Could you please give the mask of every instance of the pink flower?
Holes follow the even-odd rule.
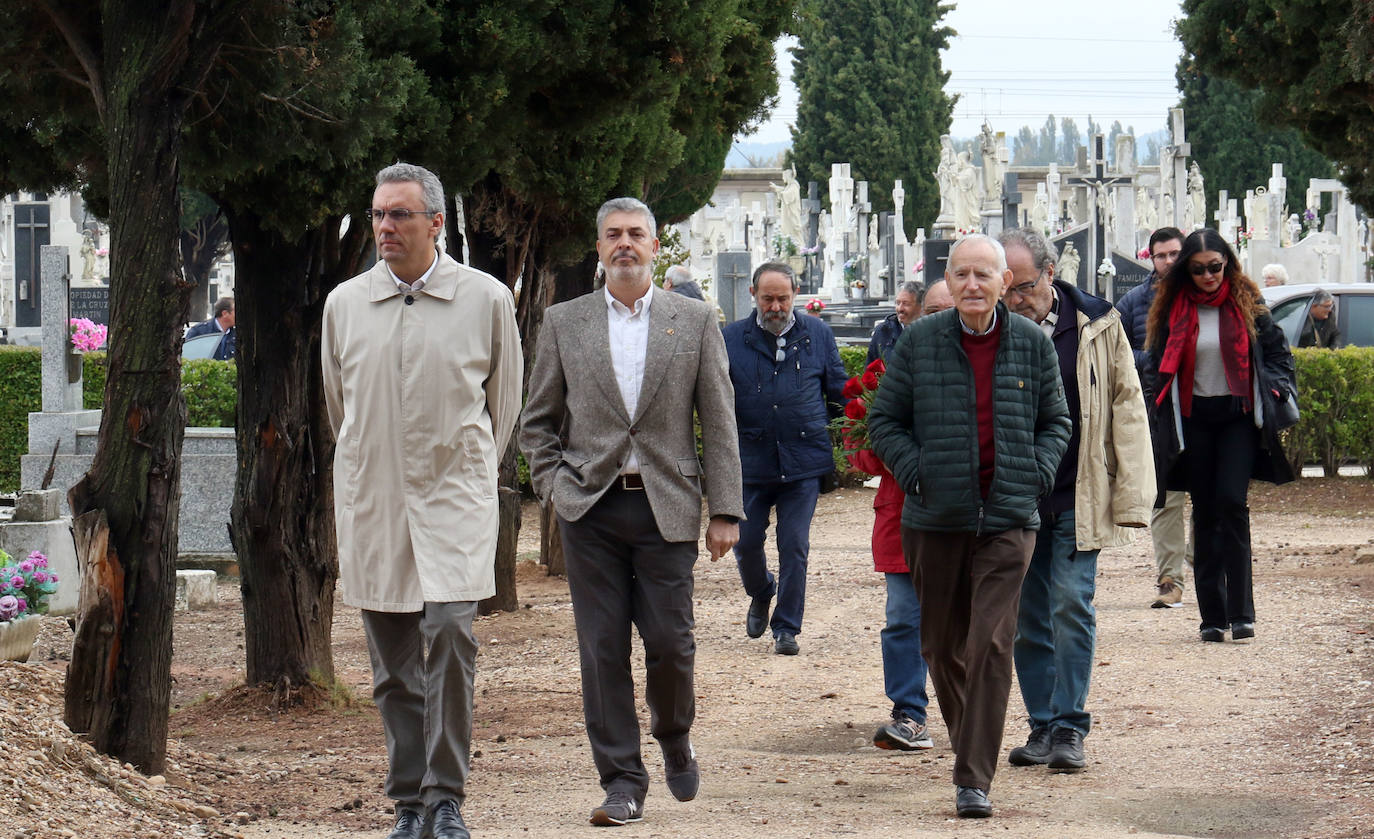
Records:
[[[1143,260],[1148,259],[1152,256],[1148,247],[1142,247],[1138,253],[1138,258]]]
[[[36,566],[45,568],[48,567],[48,561],[46,556],[39,551],[35,550],[28,555],[28,559],[34,561]]]
[[[29,574],[34,572],[37,567],[35,563],[30,559],[25,559],[20,562],[18,567],[22,573]]]
[[[49,575],[44,570],[34,570],[32,576],[33,582],[37,584],[45,583],[49,581]]]
[[[23,576],[16,574],[10,578],[9,583],[12,588],[17,589],[22,589],[26,582]]]
[[[11,595],[0,596],[0,620],[7,621],[11,620],[18,616],[22,610],[19,599]]]

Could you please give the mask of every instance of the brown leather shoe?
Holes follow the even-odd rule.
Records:
[[[1182,586],[1170,577],[1164,577],[1158,585],[1158,596],[1151,604],[1151,608],[1176,608],[1182,605]]]

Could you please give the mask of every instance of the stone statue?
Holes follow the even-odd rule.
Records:
[[[1072,285],[1078,286],[1079,272],[1079,267],[1081,259],[1073,244],[1070,242],[1065,244],[1057,265],[1056,277]]]
[[[1245,224],[1249,231],[1252,238],[1264,241],[1271,239],[1269,219],[1269,202],[1267,196],[1267,192],[1263,186],[1248,193],[1244,201]]]
[[[868,230],[867,249],[872,252],[877,252],[880,248],[878,232],[878,220],[876,214],[869,218]]]
[[[980,225],[981,198],[978,187],[978,173],[971,160],[971,152],[963,151],[958,154],[955,175],[955,201],[954,205],[955,227],[965,232],[978,232]]]
[[[1295,213],[1290,215],[1284,228],[1284,234],[1282,246],[1288,247],[1299,241],[1302,226],[1299,215]]]
[[[1164,216],[1162,222],[1167,226],[1171,226],[1174,224],[1175,212],[1175,206],[1174,197],[1168,193],[1163,196],[1163,208]]]
[[[984,200],[991,202],[1000,202],[1002,187],[997,156],[997,145],[995,136],[990,125],[984,121],[979,137],[982,168],[982,191]]]
[[[1030,227],[1037,232],[1047,236],[1051,234],[1049,218],[1049,211],[1048,194],[1045,184],[1037,184],[1036,195],[1030,210]]]
[[[770,184],[777,197],[779,220],[779,235],[791,239],[799,249],[803,244],[803,232],[801,218],[801,203],[799,186],[795,176],[795,167],[783,171],[783,184]]]
[[[1111,243],[1115,241],[1116,211],[1114,196],[1109,184],[1098,182],[1094,188],[1098,217],[1104,230],[1104,242]]]
[[[1147,189],[1139,188],[1136,191],[1136,215],[1137,229],[1150,234],[1159,226],[1155,202],[1151,198]]]
[[[1195,160],[1190,167],[1187,183],[1188,203],[1185,208],[1185,232],[1201,227],[1206,226],[1206,205],[1204,180],[1198,164]]]
[[[94,244],[94,238],[90,230],[85,230],[83,235],[80,253],[83,263],[82,280],[94,280],[96,256]]]
[[[941,146],[940,160],[937,167],[936,176],[939,187],[941,201],[940,205],[939,218],[953,220],[955,214],[957,162],[950,135],[944,135],[940,138]]]
[[[1058,171],[1056,163],[1050,162],[1046,181],[1047,195],[1047,201],[1050,212],[1050,222],[1053,226],[1058,222],[1062,204],[1060,191],[1061,181],[1061,176]]]

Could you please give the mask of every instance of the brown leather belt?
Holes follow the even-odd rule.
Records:
[[[642,475],[637,473],[633,474],[622,474],[617,476],[616,485],[623,490],[642,491],[644,486]]]

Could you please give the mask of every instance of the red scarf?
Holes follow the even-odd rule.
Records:
[[[1220,322],[1219,326],[1222,360],[1230,394],[1242,399],[1246,411],[1252,410],[1251,367],[1248,332],[1239,307],[1232,296],[1229,279],[1224,279],[1218,288],[1208,295],[1189,282],[1174,299],[1169,315],[1169,334],[1159,369],[1163,377],[1156,404],[1161,404],[1170,390],[1170,382],[1177,376],[1181,414],[1191,416],[1197,341],[1199,328],[1197,306],[1202,305],[1219,307]]]

